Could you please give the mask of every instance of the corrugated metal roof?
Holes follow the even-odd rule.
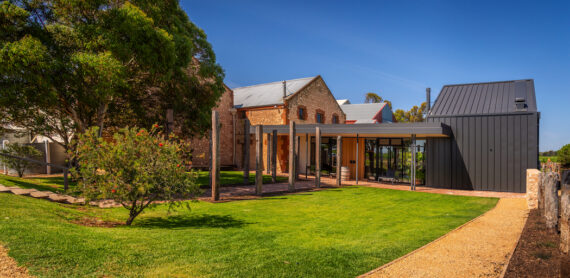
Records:
[[[526,112],[537,112],[537,107],[533,79],[526,80],[503,81],[497,82],[445,85],[442,89],[432,108],[430,115],[435,116],[464,115],[499,114],[522,112],[516,109],[515,98],[524,98],[526,102]]]
[[[345,104],[340,106],[343,111],[346,115],[346,121],[358,121],[355,123],[366,123],[366,122],[370,123],[374,116],[381,110],[382,110],[386,103],[369,103],[365,104]]]
[[[283,104],[283,80],[274,82],[243,87],[236,88],[232,89],[234,93],[234,104],[236,108],[254,107],[276,105]],[[309,77],[297,79],[286,80],[286,87],[287,97],[297,92],[313,80],[319,76],[315,76],[313,77]]]

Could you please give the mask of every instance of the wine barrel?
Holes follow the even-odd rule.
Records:
[[[348,167],[344,166],[342,167],[341,168],[341,179],[342,181],[346,181],[350,180],[350,171]]]

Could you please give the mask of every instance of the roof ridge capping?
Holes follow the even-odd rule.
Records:
[[[465,83],[447,84],[442,86],[442,90],[445,87],[456,86],[471,85],[490,84],[503,83],[507,83],[521,81],[529,81],[534,82],[534,79],[530,78],[526,79],[522,79],[510,80],[498,81],[480,82]]]
[[[304,79],[313,79],[318,77],[320,75],[315,75],[317,76],[311,76],[307,77],[299,78],[284,80],[274,81],[272,82],[262,83],[251,85],[246,86],[238,87],[233,88],[232,90],[246,88],[258,86],[265,85],[274,84],[279,83],[280,84],[284,81],[288,82],[291,81],[296,81]]]

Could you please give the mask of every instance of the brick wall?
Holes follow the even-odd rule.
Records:
[[[342,111],[329,89],[321,77],[319,77],[314,81],[312,82],[300,92],[290,97],[287,101],[288,112],[287,119],[292,120],[298,124],[311,124],[316,123],[316,114],[317,110],[322,110],[324,113],[325,124],[332,124],[333,114],[338,115],[340,124],[344,124],[346,119],[345,115]],[[299,119],[298,110],[299,106],[305,107],[307,115],[305,120]]]
[[[288,124],[291,120],[298,124],[312,124],[316,123],[316,115],[317,111],[324,114],[325,125],[333,123],[333,115],[338,116],[339,124],[344,124],[346,119],[345,115],[341,109],[327,86],[321,77],[319,77],[300,91],[285,101],[287,107],[285,117],[282,114],[283,122],[279,124]],[[289,136],[278,136],[277,161],[277,172],[288,172],[289,148]],[[303,119],[299,119],[298,108],[303,106],[306,115]],[[267,157],[265,152],[263,156],[264,164],[267,165]],[[270,150],[264,141],[264,152]]]
[[[250,121],[251,126],[258,125],[282,125],[286,123],[286,117],[287,113],[285,108],[281,105],[276,107],[265,107],[248,109],[244,109],[245,115]],[[236,128],[236,135],[238,139],[238,144],[236,148],[238,160],[237,167],[241,169],[243,166],[243,145],[244,141],[243,134],[243,119],[240,119]],[[251,171],[255,169],[256,148],[255,147],[255,137],[252,133],[250,136],[250,153],[249,162]],[[267,147],[266,136],[264,136],[264,149],[263,147],[264,167],[266,164]],[[277,171],[281,173],[281,168],[278,164]],[[283,141],[281,139],[277,142]]]
[[[250,120],[251,125],[279,125],[286,124],[287,110],[282,106],[270,107],[254,108],[245,110],[246,117]]]
[[[337,103],[336,100],[321,77],[319,77],[299,92],[287,99],[285,106],[252,108],[250,109],[239,109],[245,112],[245,116],[249,119],[252,126],[259,125],[279,125],[288,124],[289,120],[292,120],[298,124],[309,124],[316,123],[316,114],[317,110],[323,113],[326,125],[332,123],[334,115],[338,116],[339,124],[344,124],[347,118]],[[288,136],[282,136],[278,136],[277,159],[277,172],[288,172],[289,140]],[[243,168],[243,120],[240,119],[236,127],[236,135],[238,143],[236,147],[237,159],[237,168]],[[251,170],[255,170],[255,137],[251,134],[250,141],[250,155],[249,160]],[[267,153],[270,149],[267,144],[267,136],[264,136],[263,149],[263,170],[267,165]],[[306,112],[304,119],[299,119],[298,112],[298,107],[304,107]]]
[[[233,91],[226,87],[226,90],[221,97],[217,105],[213,110],[218,111],[219,118],[221,126],[220,131],[220,153],[221,165],[224,166],[233,165],[233,133],[234,135],[233,126],[233,116],[231,112],[233,108]],[[193,156],[192,163],[194,167],[209,167],[209,130],[206,137],[196,138],[191,141],[193,152]]]

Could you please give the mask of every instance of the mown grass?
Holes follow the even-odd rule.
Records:
[[[222,186],[241,185],[243,184],[243,171],[220,171],[220,183]],[[209,184],[209,172],[205,171],[198,171],[198,177],[196,182],[203,188],[207,188]],[[271,183],[271,175],[263,175],[263,183]],[[251,185],[255,182],[255,174],[250,172],[249,177],[249,181]],[[277,182],[283,182],[287,181],[287,177],[277,176]]]
[[[7,186],[17,186],[23,188],[31,188],[43,191],[50,191],[58,193],[63,193],[63,176],[39,177],[26,177],[22,178],[4,175],[0,174],[0,184]],[[220,184],[223,186],[239,185],[243,184],[243,172],[239,171],[220,171]],[[199,171],[196,183],[202,188],[208,188],[209,184],[209,173],[206,171]],[[263,183],[271,183],[271,175],[263,175]],[[70,193],[74,193],[76,185],[77,184],[70,180]],[[252,185],[255,181],[255,174],[250,173],[249,180]],[[287,181],[287,177],[282,177],[278,176],[276,181],[281,182]]]
[[[81,226],[73,223],[81,219],[95,217],[109,221],[125,221],[128,212],[121,208],[110,209],[82,208],[8,194],[0,194],[0,243],[9,248],[9,254],[36,275],[54,277],[141,277],[353,277],[375,268],[422,246],[493,207],[498,199],[441,195],[361,187],[347,187],[320,191],[224,203],[191,202],[192,211],[181,209],[168,215],[166,206],[162,205],[143,213],[131,227],[123,226],[111,228]]]
[[[23,188],[31,188],[43,191],[50,191],[58,193],[64,193],[64,180],[63,176],[39,177],[26,177],[22,178],[0,174],[0,184],[8,187],[15,186]],[[72,191],[75,189],[76,183],[70,180],[69,185]]]

